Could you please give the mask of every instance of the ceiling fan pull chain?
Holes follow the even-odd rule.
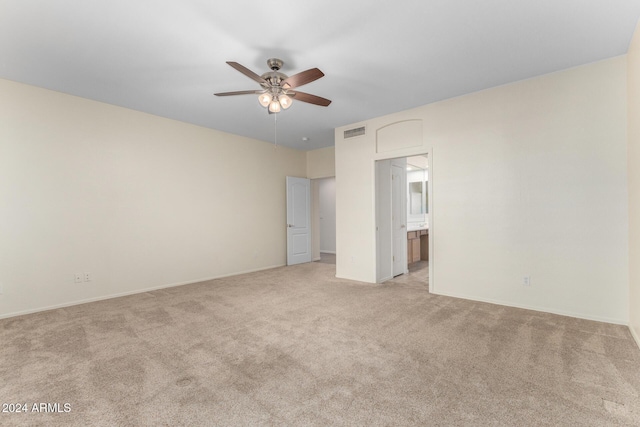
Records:
[[[277,149],[277,113],[274,113],[274,149]]]

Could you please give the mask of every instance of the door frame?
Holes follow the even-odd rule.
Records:
[[[374,159],[374,211],[375,217],[374,222],[375,242],[376,246],[375,251],[375,266],[376,282],[381,283],[393,277],[381,277],[380,260],[380,244],[378,231],[379,225],[379,213],[378,208],[380,193],[379,195],[378,168],[378,162],[398,158],[405,158],[415,156],[427,156],[428,169],[429,177],[427,183],[428,210],[427,216],[429,227],[429,267],[428,265],[429,275],[428,286],[429,292],[435,292],[435,263],[436,251],[434,250],[435,244],[435,233],[436,225],[434,219],[434,215],[435,209],[433,184],[435,175],[434,170],[433,149],[429,149],[425,151],[407,153],[403,156],[381,157]]]

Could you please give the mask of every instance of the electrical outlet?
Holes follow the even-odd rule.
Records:
[[[75,273],[74,278],[74,282],[77,283],[81,283],[83,280],[84,275],[81,273]]]
[[[84,282],[88,282],[91,281],[91,274],[89,272],[85,272],[83,278],[84,276]]]
[[[524,276],[522,280],[522,285],[525,286],[531,286],[531,280],[530,276]]]

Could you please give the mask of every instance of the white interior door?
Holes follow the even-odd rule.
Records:
[[[406,224],[407,220],[406,211],[407,190],[406,177],[406,159],[393,159],[391,167],[391,187],[392,209],[392,216],[391,220],[392,226],[393,252],[393,277],[407,272],[407,235]]]
[[[406,158],[383,160],[376,162],[376,230],[377,282],[381,283],[393,277],[407,272],[407,235],[406,226],[407,218],[406,211],[407,195],[406,172]]]
[[[308,262],[311,262],[312,256],[311,252],[310,201],[310,179],[291,177],[286,177],[287,222],[287,265],[291,265]]]
[[[376,219],[377,253],[377,275],[376,282],[381,283],[393,277],[393,249],[391,226],[392,211],[391,192],[391,160],[382,160],[376,162]]]

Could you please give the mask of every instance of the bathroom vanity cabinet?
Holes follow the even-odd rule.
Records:
[[[420,229],[407,232],[407,262],[410,264],[421,260],[428,261],[429,255],[428,229]]]

